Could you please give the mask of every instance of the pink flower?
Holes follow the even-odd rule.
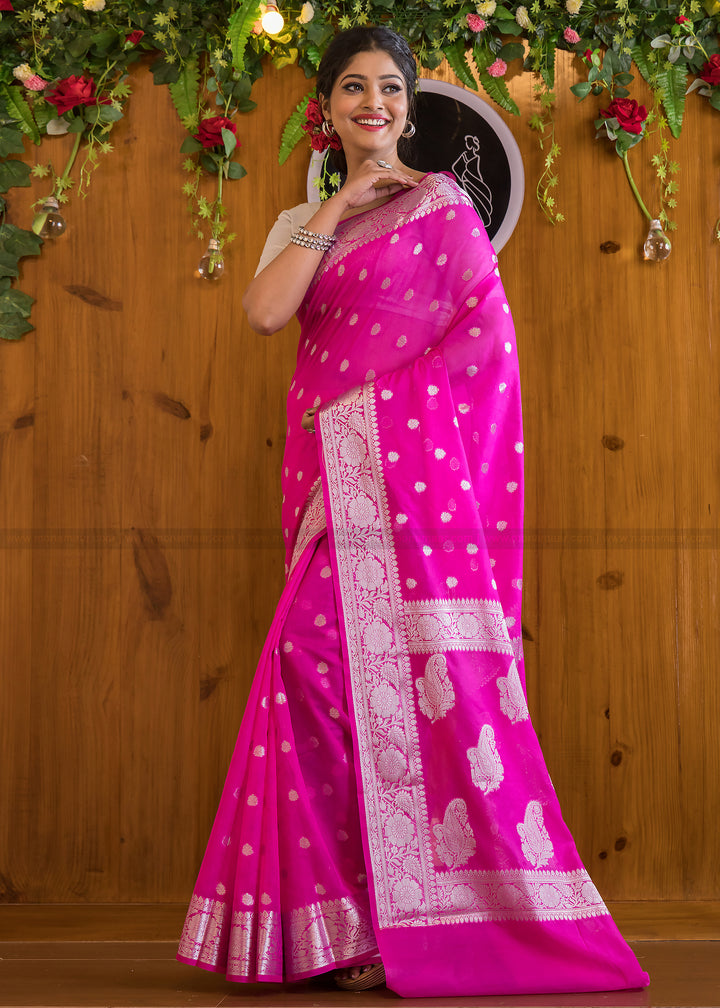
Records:
[[[497,78],[504,76],[507,70],[507,63],[498,57],[487,69],[487,73],[491,76]]]
[[[43,90],[48,86],[48,82],[44,80],[34,73],[32,76],[23,81],[25,88],[31,91],[39,92]]]
[[[577,44],[580,40],[580,36],[574,29],[570,27],[566,27],[563,33],[563,37],[566,42],[571,45]]]
[[[466,19],[468,27],[474,32],[477,33],[482,32],[486,27],[486,21],[477,14],[475,13],[468,14]]]

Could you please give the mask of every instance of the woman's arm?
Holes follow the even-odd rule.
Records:
[[[286,325],[298,309],[323,256],[323,252],[295,244],[291,242],[252,280],[243,297],[243,305],[252,329],[263,335],[271,335]],[[324,235],[332,235],[342,217],[348,210],[360,207],[377,199],[383,199],[402,189],[415,186],[416,182],[403,171],[380,169],[376,161],[367,160],[353,176],[349,177],[340,191],[321,204],[305,226],[309,231]]]

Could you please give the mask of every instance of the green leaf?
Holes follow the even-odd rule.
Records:
[[[198,151],[203,149],[203,145],[192,136],[187,136],[180,147],[180,153],[195,153]]]
[[[222,127],[221,134],[223,141],[225,156],[229,158],[231,156],[237,145],[237,139],[233,131]]]
[[[466,57],[467,55],[467,49],[464,40],[461,38],[446,48],[445,53],[446,59],[458,78],[465,86],[477,91],[478,87],[477,83],[469,68]]]
[[[11,254],[0,248],[0,276],[5,277],[18,277],[19,273],[19,260],[17,256]]]
[[[28,187],[31,181],[30,176],[30,166],[16,159],[8,159],[0,162],[0,193],[6,192],[13,187]]]
[[[523,57],[525,49],[523,43],[505,43],[497,55],[507,63],[508,63],[515,59]]]
[[[685,103],[687,78],[687,68],[682,64],[676,64],[666,63],[657,73],[657,81],[670,130],[675,139],[680,136]]]
[[[517,105],[511,97],[508,90],[506,82],[503,78],[497,78],[493,77],[484,70],[480,72],[480,82],[488,95],[501,107],[507,111],[515,115],[519,115],[520,111]]]
[[[301,125],[305,122],[305,113],[308,103],[315,95],[314,89],[305,95],[287,121],[283,130],[278,157],[280,166],[286,162],[292,151],[305,135]]]
[[[21,131],[10,126],[0,127],[0,157],[6,157],[10,154],[15,153],[24,154],[23,135]]]
[[[720,89],[714,88],[712,93],[709,99],[709,104],[716,110],[720,111]]]
[[[0,228],[0,243],[9,252],[19,257],[40,254],[43,243],[41,239],[31,232],[6,222]]]
[[[11,341],[17,341],[26,333],[33,330],[33,326],[24,321],[23,317],[17,313],[8,314],[4,312],[0,314],[0,338]]]
[[[245,168],[237,162],[230,162],[227,167],[227,177],[230,179],[238,179],[244,177],[247,173]]]
[[[34,329],[26,320],[30,317],[31,307],[34,301],[30,296],[11,287],[10,278],[0,281],[0,338],[8,340],[18,340],[25,333]]]
[[[5,83],[0,83],[0,96],[4,101],[9,114],[18,124],[20,129],[36,143],[40,142],[40,133],[34,119],[32,111],[24,96],[17,87],[8,87]]]
[[[589,82],[581,82],[570,87],[571,92],[577,96],[581,101],[592,91],[592,84]]]
[[[174,83],[179,79],[180,73],[180,68],[176,65],[166,62],[165,58],[161,56],[152,64],[150,68],[154,81],[154,85],[160,85]]]
[[[123,116],[122,110],[118,109],[111,105],[99,105],[88,107],[86,111],[86,121],[89,123],[108,123],[120,120]]]
[[[233,67],[241,73],[245,68],[244,52],[254,24],[260,16],[260,3],[255,0],[240,0],[240,4],[229,19],[227,37],[232,54]]]
[[[182,122],[197,111],[199,87],[199,71],[197,59],[191,59],[184,64],[177,81],[169,82],[168,87],[172,101],[179,117]]]

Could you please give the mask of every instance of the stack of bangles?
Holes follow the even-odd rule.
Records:
[[[318,251],[325,252],[332,248],[336,240],[335,236],[316,233],[308,230],[304,227],[300,226],[298,231],[291,235],[291,242],[297,245]]]

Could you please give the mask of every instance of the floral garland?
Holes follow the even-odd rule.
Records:
[[[506,82],[509,66],[518,65],[537,76],[535,91],[540,111],[529,119],[547,156],[537,190],[540,205],[552,223],[564,219],[556,203],[558,146],[553,119],[555,60],[558,49],[575,53],[586,77],[571,88],[581,101],[591,94],[609,99],[596,120],[597,134],[613,141],[640,207],[657,233],[674,228],[669,214],[675,203],[677,165],[670,159],[668,134],[679,137],[687,94],[695,93],[720,111],[720,0],[534,0],[523,5],[512,0],[403,0],[347,0],[324,3],[279,2],[283,18],[271,25],[263,16],[277,13],[257,0],[0,0],[0,337],[14,340],[30,329],[31,298],[12,286],[21,257],[39,254],[44,241],[60,236],[65,228],[62,210],[74,188],[82,196],[101,157],[112,153],[111,130],[122,117],[130,94],[128,70],[144,53],[155,55],[150,69],[156,84],[166,86],[188,135],[181,148],[188,177],[185,187],[197,236],[208,244],[197,274],[212,281],[223,274],[223,247],[235,236],[226,233],[223,184],[246,174],[238,160],[238,116],[256,107],[250,96],[265,56],[280,67],[296,63],[312,78],[327,44],[336,31],[357,24],[384,23],[407,37],[422,68],[435,69],[445,58],[466,88],[482,89],[507,112],[519,113]],[[662,185],[662,205],[654,215],[645,207],[632,177],[627,153],[651,131],[659,138],[659,151],[651,158]],[[4,195],[13,187],[30,185],[31,174],[49,179],[49,194],[39,202],[32,229],[8,222]],[[46,164],[31,169],[21,158],[26,137],[38,145],[44,137],[74,133],[72,154],[61,172]],[[281,141],[280,163],[310,130],[304,129],[311,92],[289,119]],[[629,96],[637,72],[649,84],[655,101],[648,111]],[[203,176],[215,178],[215,196],[211,201],[201,193]]]

